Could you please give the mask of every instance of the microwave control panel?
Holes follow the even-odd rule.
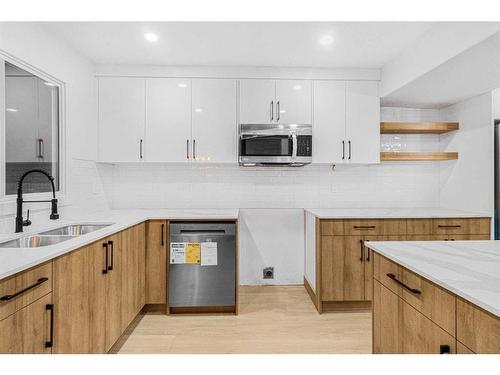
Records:
[[[301,135],[297,136],[297,156],[304,157],[308,157],[312,156],[312,136],[310,135]]]

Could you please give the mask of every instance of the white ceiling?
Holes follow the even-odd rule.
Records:
[[[333,22],[329,23],[317,22],[173,22],[151,23],[123,22],[46,22],[46,26],[95,63],[108,64],[142,64],[165,65],[216,66],[258,66],[348,68],[380,68],[430,28],[434,24],[429,22]],[[322,35],[332,35],[335,40],[332,45],[324,46],[318,42]],[[147,32],[157,33],[160,39],[155,43],[147,42],[143,36]]]
[[[440,108],[489,91],[500,87],[500,33],[496,33],[480,43],[450,59],[436,68],[419,77],[406,85],[382,98],[382,104],[386,106],[396,106],[426,108]]]

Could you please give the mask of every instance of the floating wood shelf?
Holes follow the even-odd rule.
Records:
[[[383,134],[441,134],[460,129],[459,128],[459,122],[380,122],[380,133]]]
[[[380,157],[381,161],[429,161],[452,160],[458,160],[458,152],[381,152]]]

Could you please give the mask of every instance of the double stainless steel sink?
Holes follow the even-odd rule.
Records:
[[[34,248],[52,245],[69,240],[78,236],[83,235],[102,229],[111,225],[111,223],[106,224],[77,224],[69,225],[31,235],[0,243],[0,248]]]

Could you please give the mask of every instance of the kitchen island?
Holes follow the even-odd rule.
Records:
[[[373,251],[373,353],[500,353],[500,241],[457,241],[451,242],[433,241],[399,242],[369,242],[365,245]]]

